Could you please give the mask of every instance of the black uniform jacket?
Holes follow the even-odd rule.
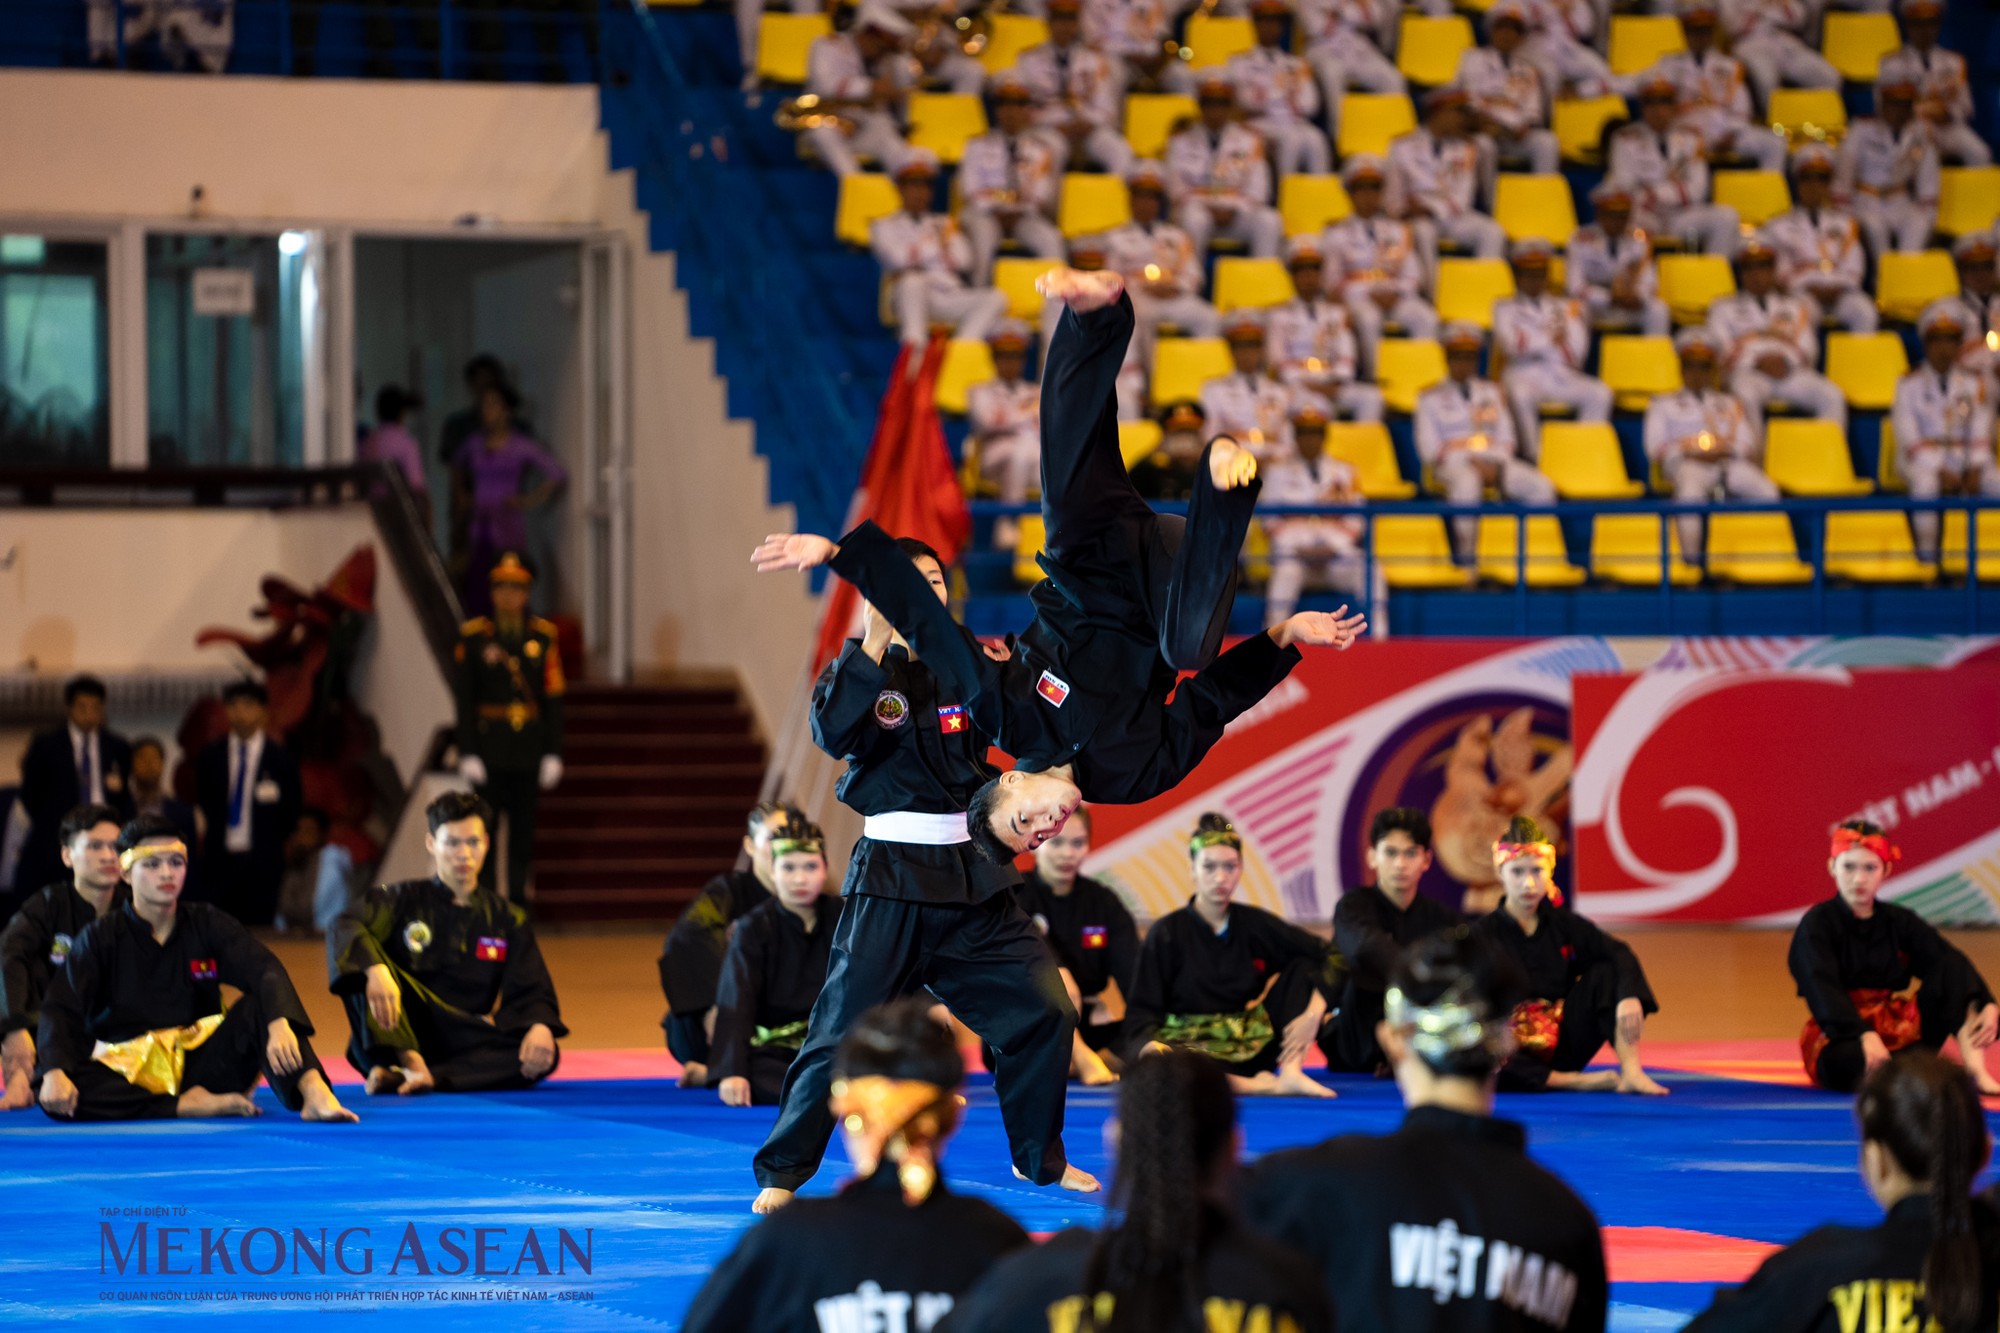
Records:
[[[714,1003],[732,924],[772,897],[750,870],[732,870],[713,877],[670,929],[658,962],[659,978],[671,1013],[689,1014],[707,1009]]]
[[[67,880],[49,885],[24,901],[0,934],[0,1037],[21,1028],[33,1035],[39,1031],[41,1005],[54,972],[60,969],[84,929],[98,918],[95,908]],[[118,911],[130,901],[130,887],[121,881],[115,888],[109,913]]]
[[[1246,1173],[1243,1189],[1245,1221],[1304,1254],[1322,1272],[1342,1328],[1428,1333],[1598,1333],[1606,1327],[1608,1293],[1602,1238],[1592,1212],[1563,1182],[1528,1159],[1523,1128],[1511,1122],[1431,1107],[1411,1109],[1399,1131],[1385,1136],[1352,1135],[1265,1156]]]
[[[750,1054],[757,1027],[776,1029],[808,1018],[825,980],[834,932],[841,910],[841,899],[823,896],[815,905],[816,921],[813,931],[774,897],[743,917],[731,938],[715,1000],[716,1018],[712,1041],[711,1082],[733,1076],[750,1077]]]
[[[1042,927],[1059,964],[1070,972],[1084,997],[1099,995],[1114,979],[1128,1004],[1133,991],[1141,945],[1135,920],[1115,891],[1101,882],[1079,875],[1068,895],[1057,895],[1039,876],[1031,873],[1025,878],[1015,897],[1022,909]]]
[[[1503,907],[1480,919],[1474,928],[1505,949],[1521,965],[1528,982],[1527,997],[1552,1001],[1565,999],[1587,969],[1608,960],[1617,970],[1617,999],[1640,998],[1649,1013],[1657,1009],[1634,951],[1584,917],[1545,899],[1538,909],[1538,928],[1530,937]]]
[[[1349,967],[1346,998],[1353,998],[1364,992],[1379,997],[1386,991],[1390,977],[1405,947],[1459,923],[1460,913],[1418,892],[1407,909],[1400,909],[1376,886],[1351,888],[1338,901],[1332,919],[1335,946]]]
[[[1957,950],[1938,930],[1911,909],[1877,900],[1871,918],[1858,919],[1845,901],[1837,895],[1808,909],[1795,929],[1787,960],[1799,994],[1829,1042],[1855,1038],[1873,1030],[1860,1016],[1848,992],[1856,990],[1902,991],[1918,975],[1930,973],[1941,956]],[[1974,998],[1982,1005],[1993,1001],[1991,993],[1984,990]]]
[[[1316,967],[1328,967],[1333,953],[1332,944],[1259,908],[1232,904],[1224,933],[1218,935],[1191,905],[1159,917],[1145,939],[1127,1011],[1126,1041],[1135,1052],[1152,1040],[1167,1015],[1215,1014],[1241,1011],[1264,990],[1268,982],[1292,962],[1304,961]]]

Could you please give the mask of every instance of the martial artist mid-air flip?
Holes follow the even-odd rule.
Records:
[[[976,793],[968,817],[973,839],[990,858],[1003,861],[1052,837],[1080,802],[1139,803],[1172,789],[1196,767],[1230,722],[1272,690],[1300,659],[1299,645],[1347,646],[1366,626],[1360,615],[1301,613],[1220,653],[1239,574],[1239,558],[1259,489],[1255,457],[1226,435],[1211,442],[1186,517],[1155,514],[1130,484],[1119,449],[1115,382],[1135,320],[1118,273],[1056,270],[1042,280],[1041,291],[1068,304],[1048,351],[1042,387],[1042,499],[1047,541],[1038,561],[1048,576],[1032,592],[1037,615],[1006,660],[994,660],[955,622],[891,537],[865,522],[838,544],[810,535],[773,535],[754,554],[760,570],[805,569],[824,563],[854,584],[969,708],[975,726],[1016,757],[1016,767]]]

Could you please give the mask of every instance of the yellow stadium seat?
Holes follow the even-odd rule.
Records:
[[[1886,411],[1892,406],[1897,385],[1909,368],[1905,343],[1899,335],[1885,331],[1868,334],[1858,334],[1841,331],[1828,333],[1826,340],[1826,376],[1842,389],[1850,406],[1861,409]]]
[[[1511,586],[1521,581],[1532,587],[1577,586],[1586,580],[1586,571],[1570,562],[1558,522],[1552,515],[1536,515],[1525,518],[1526,538],[1525,567],[1523,563],[1518,539],[1524,521],[1511,516],[1489,515],[1479,519],[1475,547],[1475,560],[1480,578]]]
[[[1660,297],[1667,303],[1676,324],[1693,325],[1706,323],[1709,308],[1716,299],[1733,294],[1736,289],[1733,272],[1728,259],[1720,255],[1661,255],[1657,261]]]
[[[1448,373],[1441,343],[1427,339],[1384,339],[1379,346],[1376,361],[1376,383],[1383,392],[1386,404],[1393,410],[1407,414],[1413,412],[1418,394],[1446,378]]]
[[[1256,45],[1253,21],[1246,17],[1233,17],[1198,12],[1189,17],[1183,39],[1183,48],[1189,53],[1187,63],[1191,68],[1200,69],[1224,65],[1233,56],[1253,49]]]
[[[831,19],[825,14],[764,13],[760,18],[756,64],[756,72],[762,82],[787,85],[803,85],[807,79],[809,50],[814,40],[832,33]]]
[[[1845,105],[1838,89],[1780,88],[1772,91],[1766,120],[1774,131],[1786,137],[1793,147],[1810,140],[1836,144],[1844,135],[1847,123]]]
[[[1037,257],[1000,257],[995,264],[992,284],[1006,295],[1010,317],[1038,323],[1044,308],[1044,298],[1035,289],[1035,280],[1063,263],[1060,259]]]
[[[1374,556],[1389,587],[1414,588],[1463,587],[1471,581],[1471,571],[1455,565],[1443,518],[1436,516],[1375,516],[1371,523]]]
[[[1120,450],[1125,466],[1128,471],[1159,449],[1163,438],[1163,430],[1158,422],[1148,419],[1121,421],[1119,425]]]
[[[1855,475],[1845,436],[1837,423],[1815,419],[1775,418],[1768,421],[1764,468],[1785,494],[1816,497],[1864,496],[1873,492],[1873,483]]]
[[[1671,339],[1663,336],[1607,335],[1599,343],[1599,376],[1614,391],[1616,406],[1622,410],[1643,411],[1649,399],[1655,395],[1680,391],[1682,387],[1680,364]]]
[[[1498,174],[1493,215],[1505,230],[1510,240],[1541,239],[1559,249],[1565,246],[1577,228],[1577,218],[1568,178],[1558,174],[1541,175],[1509,172]]]
[[[1830,12],[1823,18],[1822,53],[1848,82],[1874,83],[1882,57],[1902,45],[1895,18],[1888,12],[1853,13]]]
[[[1125,182],[1116,176],[1090,173],[1068,173],[1063,176],[1058,203],[1057,221],[1063,235],[1070,238],[1106,232],[1130,222],[1129,193]]]
[[[1401,475],[1391,440],[1385,425],[1379,422],[1329,423],[1326,439],[1326,453],[1354,468],[1358,489],[1368,500],[1397,500],[1414,498],[1417,488]]]
[[[2000,217],[2000,166],[1944,167],[1941,174],[1937,229],[1947,236],[1956,237],[1989,229]]]
[[[1620,75],[1631,75],[1649,69],[1663,57],[1686,50],[1685,38],[1679,19],[1672,16],[1615,15],[1611,20],[1608,59],[1613,72]]]
[[[965,143],[986,132],[988,124],[982,99],[968,94],[913,93],[908,96],[909,131],[908,142],[914,147],[925,148],[935,153],[942,163],[952,164],[961,160]]]
[[[1782,173],[1771,171],[1728,170],[1714,172],[1711,178],[1714,203],[1734,207],[1744,225],[1757,227],[1791,209],[1792,201],[1786,177]]]
[[[936,383],[935,402],[940,410],[961,416],[968,411],[969,387],[995,377],[996,373],[990,347],[983,340],[955,338],[949,341]]]
[[[1570,162],[1585,165],[1601,165],[1604,160],[1602,141],[1605,126],[1612,121],[1628,117],[1631,112],[1625,99],[1614,94],[1584,99],[1560,99],[1553,102],[1551,126],[1558,139],[1563,157]]]
[[[1239,257],[1224,257],[1216,259],[1213,286],[1213,304],[1224,312],[1246,307],[1265,308],[1290,302],[1296,295],[1288,270],[1282,260]]]
[[[1179,401],[1199,401],[1202,386],[1209,380],[1232,373],[1234,364],[1226,342],[1220,338],[1177,338],[1161,340],[1156,346],[1149,399],[1155,408]]]
[[[1318,233],[1331,224],[1344,219],[1352,213],[1352,206],[1341,179],[1335,175],[1290,174],[1280,178],[1278,190],[1278,206],[1287,236]]]
[[[883,173],[856,173],[840,179],[835,228],[836,237],[846,243],[865,248],[871,243],[870,228],[873,221],[898,211],[902,205],[895,181]]]
[[[1502,259],[1446,259],[1439,260],[1436,288],[1436,308],[1441,321],[1467,321],[1486,329],[1491,329],[1493,305],[1498,301],[1514,295],[1515,290],[1512,268]]]
[[[1790,521],[1784,514],[1775,512],[1743,513],[1718,512],[1710,515],[1707,526],[1707,568],[1712,576],[1743,584],[1796,584],[1812,582],[1813,567],[1800,560]]]
[[[2000,511],[1986,510],[1978,514],[1976,525],[1978,540],[1976,553],[1978,579],[1981,583],[2000,582]],[[1967,536],[1967,520],[1964,511],[1947,511],[1944,518],[1941,558],[1941,569],[1954,577],[1965,577],[1968,567]]]
[[[979,53],[980,63],[991,74],[1014,68],[1021,53],[1048,40],[1048,28],[1045,20],[1026,15],[988,13],[989,28],[985,44]]]
[[[1124,107],[1125,135],[1133,150],[1142,159],[1157,159],[1163,157],[1168,140],[1181,122],[1198,119],[1199,111],[1195,98],[1182,94],[1136,93],[1126,95]]]
[[[1658,586],[1662,578],[1661,531],[1665,527],[1668,551],[1666,576],[1674,585],[1685,586],[1699,582],[1701,572],[1684,561],[1675,523],[1644,514],[1598,515],[1593,521],[1590,562],[1593,574],[1613,583],[1637,586]]]
[[[1396,67],[1411,83],[1423,87],[1434,87],[1454,82],[1463,52],[1476,45],[1471,22],[1462,15],[1429,17],[1407,12],[1402,13]]]
[[[1899,469],[1892,415],[1882,417],[1876,471],[1878,488],[1884,492],[1904,493],[1908,489]]]
[[[1914,321],[1932,300],[1958,294],[1959,286],[1955,264],[1949,251],[1938,249],[1912,253],[1888,252],[1878,258],[1876,291],[1878,307],[1885,316],[1893,320]]]
[[[1417,122],[1413,103],[1406,93],[1376,94],[1348,93],[1341,98],[1336,151],[1342,160],[1356,153],[1385,155],[1394,139],[1415,129]]]
[[[1542,424],[1538,466],[1552,481],[1561,497],[1573,499],[1630,499],[1644,495],[1644,483],[1632,480],[1627,473],[1620,445],[1612,425],[1604,422],[1546,422]]]
[[[1918,560],[1907,515],[1900,511],[1831,512],[1826,519],[1825,569],[1828,575],[1868,583],[1899,583],[1928,582],[1936,576],[1937,564]]]
[[[1035,558],[1043,549],[1045,542],[1045,523],[1041,515],[1022,515],[1018,520],[1019,526],[1014,555],[1013,573],[1017,582],[1026,585],[1036,583],[1046,576]]]

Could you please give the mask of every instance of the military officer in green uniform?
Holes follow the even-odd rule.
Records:
[[[511,901],[524,905],[534,840],[536,808],[540,792],[554,788],[561,781],[562,703],[565,687],[555,624],[526,614],[533,575],[516,553],[506,552],[490,572],[494,615],[466,621],[457,648],[457,739],[460,773],[507,825],[506,889]],[[493,888],[498,855],[487,858],[481,884]]]

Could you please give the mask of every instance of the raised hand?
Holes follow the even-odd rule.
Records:
[[[1248,486],[1257,476],[1258,466],[1256,456],[1227,436],[1218,436],[1209,447],[1209,466],[1211,481],[1217,490],[1226,491]]]
[[[759,572],[811,569],[826,563],[838,552],[838,545],[828,539],[810,534],[771,534],[753,552],[753,562]]]
[[[1053,269],[1036,280],[1036,291],[1047,299],[1061,300],[1080,314],[1109,306],[1116,302],[1124,289],[1123,275],[1111,270],[1083,271],[1064,266]]]

